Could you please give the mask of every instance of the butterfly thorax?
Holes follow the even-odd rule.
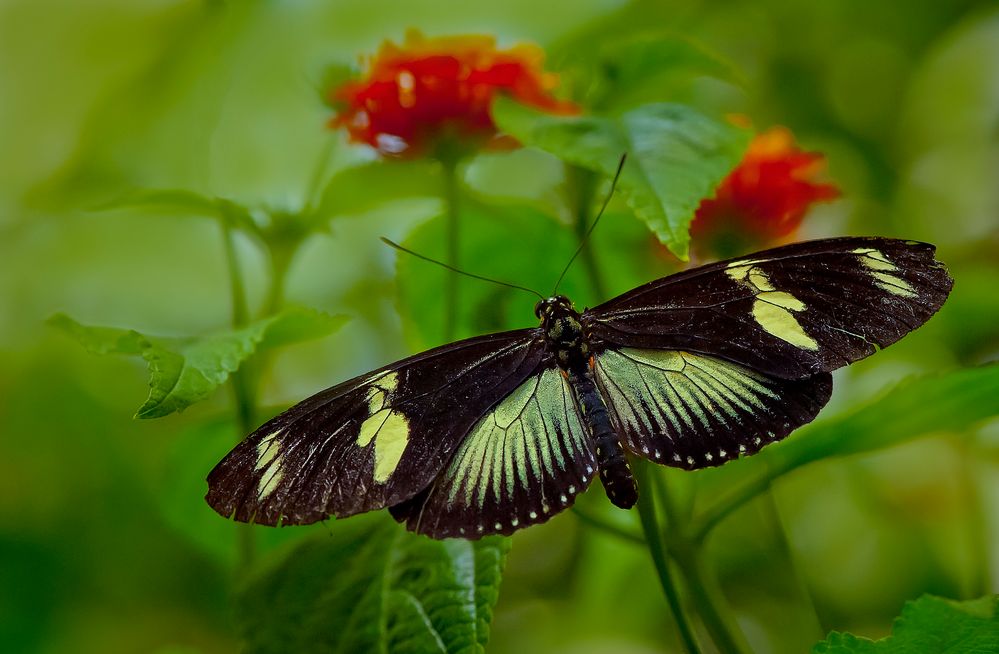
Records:
[[[535,310],[542,323],[542,328],[549,346],[555,354],[559,367],[566,371],[585,369],[589,358],[589,350],[580,320],[580,315],[574,308],[570,300],[563,296],[553,296],[538,303]]]
[[[570,386],[592,442],[602,483],[609,498],[617,507],[630,508],[637,500],[637,488],[624,450],[593,376],[590,351],[580,319],[580,315],[565,296],[555,296],[537,303],[536,313],[540,319],[547,343],[555,354],[557,362]]]

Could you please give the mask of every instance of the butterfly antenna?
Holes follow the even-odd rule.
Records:
[[[445,263],[418,253],[399,244],[385,237],[379,237],[382,242],[398,250],[414,256],[420,259],[437,265],[464,276],[531,293],[540,299],[544,299],[544,296],[532,289],[522,286],[494,279],[463,271]]]
[[[556,295],[559,286],[572,264],[587,244],[591,235],[605,211],[613,195],[627,157],[627,153],[623,153],[621,157],[616,171],[611,184],[611,187],[597,215],[581,239],[579,245],[560,275],[553,291],[552,295]]]

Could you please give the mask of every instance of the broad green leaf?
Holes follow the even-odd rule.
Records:
[[[999,415],[999,363],[957,370],[948,373],[928,375],[901,382],[882,396],[846,415],[814,423],[803,428],[793,437],[766,449],[762,453],[777,470],[790,470],[820,459],[861,453],[885,448],[931,433],[961,431],[980,421]]]
[[[578,245],[576,233],[535,208],[524,205],[486,205],[465,199],[462,204],[460,223],[460,267],[472,273],[532,288],[541,294],[548,294]],[[608,293],[617,294],[656,277],[649,237],[642,225],[623,214],[607,214],[591,240],[596,263]],[[420,349],[441,343],[443,328],[443,289],[448,271],[400,252],[397,259],[399,304],[410,346]],[[536,300],[529,293],[463,277],[458,279],[459,305],[456,336],[462,337],[537,325],[533,310]],[[408,248],[427,256],[443,258],[446,239],[446,221],[440,216],[428,221],[415,230],[404,243]],[[578,257],[559,290],[575,301],[579,309],[609,299],[595,295],[587,281],[586,264]],[[607,252],[628,251],[628,256],[614,260]]]
[[[901,615],[893,624],[891,636],[875,641],[847,633],[831,632],[826,640],[814,646],[812,654],[935,654],[982,653],[999,651],[999,596],[993,595],[974,600],[959,602],[924,594],[917,600],[906,603]]]
[[[342,169],[330,178],[321,195],[318,207],[314,213],[316,220],[326,220],[334,216],[363,214],[389,202],[414,198],[439,198],[443,192],[443,181],[440,166],[428,160],[408,161],[380,160]]]
[[[707,486],[720,485],[733,489],[703,514],[695,531],[702,531],[719,517],[727,514],[769,487],[774,479],[817,460],[878,450],[931,434],[960,432],[984,420],[999,416],[999,363],[914,378],[900,383],[879,397],[849,413],[826,420],[821,419],[801,428],[790,438],[765,448],[755,456],[732,462],[722,468],[698,472],[699,477]],[[738,486],[733,480],[740,475],[750,478]]]
[[[572,164],[613,175],[622,154],[629,155],[619,183],[622,193],[636,214],[676,256],[684,260],[688,257],[689,225],[700,202],[713,194],[714,190],[741,158],[750,138],[750,131],[708,118],[687,106],[662,103],[644,105],[617,117],[580,116],[570,117],[546,115],[507,99],[495,102],[493,114],[500,127],[524,143],[547,151]]]
[[[183,189],[135,189],[124,194],[111,201],[97,206],[99,210],[150,209],[191,217],[210,217],[220,219],[230,226],[243,230],[252,235],[259,236],[262,231],[247,208],[225,198],[213,198]]]
[[[181,338],[147,336],[133,330],[85,326],[63,314],[54,315],[48,323],[72,335],[89,351],[96,354],[120,354],[140,356],[145,360],[150,374],[150,391],[147,399],[137,412],[137,418],[162,417],[183,409],[205,398],[258,350],[325,336],[339,328],[347,318],[303,308],[290,308],[274,316],[260,320],[243,328],[201,337]]]
[[[282,561],[250,582],[237,599],[237,623],[251,653],[306,651],[321,652],[461,653],[482,652],[488,636],[509,540],[495,537],[474,542],[458,539],[437,541],[409,533],[381,513],[336,522],[329,535],[310,539],[298,545]]]

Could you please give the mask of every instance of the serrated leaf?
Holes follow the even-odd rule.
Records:
[[[980,654],[999,651],[999,596],[989,596],[975,600],[961,602],[925,595],[915,601],[906,603],[901,615],[893,624],[891,636],[875,641],[845,633],[831,632],[826,640],[815,645],[812,654],[946,654],[971,653]]]
[[[250,652],[264,653],[298,651],[331,652],[480,653],[486,644],[509,540],[495,537],[473,542],[462,540],[436,541],[407,532],[382,513],[337,522],[330,535],[307,540],[296,547],[280,563],[258,576],[240,593],[237,603],[237,623]]]
[[[661,103],[644,105],[616,117],[580,116],[570,117],[545,115],[506,98],[494,102],[493,115],[500,127],[524,143],[547,151],[568,162],[613,176],[621,155],[627,153],[628,161],[622,172],[619,184],[622,194],[636,214],[676,256],[684,260],[688,257],[689,225],[701,200],[712,195],[716,187],[740,160],[749,142],[751,132],[707,117],[684,105]]]
[[[261,349],[322,337],[336,331],[347,319],[304,308],[289,308],[274,316],[260,320],[243,328],[201,337],[179,338],[147,336],[133,330],[85,326],[63,314],[54,315],[48,323],[74,336],[88,351],[97,354],[120,354],[140,356],[145,360],[150,374],[150,390],[148,398],[137,411],[137,418],[162,417],[184,409],[205,398],[220,385],[251,356]]]

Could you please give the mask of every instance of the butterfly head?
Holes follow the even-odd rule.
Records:
[[[551,320],[567,314],[577,315],[572,303],[567,297],[560,295],[556,295],[536,302],[535,311],[536,317],[542,321]]]

